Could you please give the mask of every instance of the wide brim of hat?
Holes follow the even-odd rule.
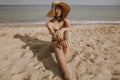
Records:
[[[48,13],[47,12],[47,17],[54,17],[55,13],[55,7],[54,5]]]
[[[63,2],[58,2],[60,3],[55,4],[55,6],[54,5],[48,13],[47,12],[47,17],[54,17],[55,15],[55,8],[56,5],[60,5],[64,8],[65,12],[65,16],[67,16],[68,15],[70,11],[70,7],[67,3]]]

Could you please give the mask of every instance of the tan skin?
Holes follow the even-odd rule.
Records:
[[[58,63],[62,70],[64,74],[65,79],[68,80],[72,80],[71,76],[72,76],[69,70],[66,61],[67,63],[66,59],[68,52],[70,44],[70,28],[71,26],[69,21],[66,17],[63,21],[59,22],[58,20],[55,20],[54,18],[46,24],[49,31],[52,37],[52,39],[56,40],[52,42],[51,43],[51,48],[55,53],[56,58]],[[58,7],[56,7],[55,10],[56,15],[59,16],[61,15],[61,9]],[[54,29],[57,29],[57,32],[54,31]],[[60,41],[59,45],[58,42],[55,41]]]

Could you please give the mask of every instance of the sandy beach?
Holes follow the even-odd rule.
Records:
[[[45,25],[17,25],[13,26],[1,26],[0,29],[0,80],[64,80],[63,75],[56,61],[54,53],[53,54],[50,50],[49,44],[50,46],[51,37]],[[72,49],[71,47],[72,52],[76,54],[67,62],[68,66],[76,80],[120,80],[120,24],[75,24],[71,27],[72,29],[71,42]]]

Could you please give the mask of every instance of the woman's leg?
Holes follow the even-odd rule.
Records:
[[[64,34],[64,38],[67,42],[68,46],[67,47],[63,47],[63,50],[66,57],[68,53],[70,47],[71,41],[70,39],[71,35],[70,31],[65,31]]]
[[[53,44],[53,46],[56,58],[58,63],[62,70],[64,74],[64,76],[66,79],[67,80],[72,80],[70,79],[72,75],[71,74],[67,66],[66,59],[64,54],[62,50],[62,48],[61,50],[58,46],[57,48],[58,44],[54,43],[56,44]]]

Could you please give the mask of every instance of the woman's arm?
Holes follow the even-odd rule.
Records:
[[[55,32],[54,31],[53,26],[52,28],[52,23],[50,22],[49,21],[46,25],[48,29],[50,34],[53,36]]]
[[[70,31],[71,29],[70,30],[71,26],[69,19],[66,18],[64,19],[65,23],[65,27],[64,27],[60,29],[64,31],[62,32],[66,31]]]
[[[65,26],[61,28],[58,32],[58,34],[62,34],[66,31],[71,31],[71,26],[70,21],[66,18],[65,20],[64,18]]]
[[[67,18],[63,21],[65,21],[65,25],[64,26],[66,27],[63,27],[55,33],[57,34],[55,35],[59,36],[60,39],[63,38],[64,35],[63,35],[65,31],[70,31],[71,29],[70,30],[71,26],[71,25],[68,19]]]

